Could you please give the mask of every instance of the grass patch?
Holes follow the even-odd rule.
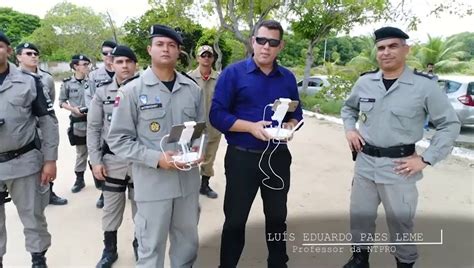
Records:
[[[341,108],[342,108],[343,102],[342,100],[330,100],[323,98],[314,96],[302,95],[300,97],[302,104],[303,108],[307,110],[324,114],[332,115],[336,115],[339,116]]]

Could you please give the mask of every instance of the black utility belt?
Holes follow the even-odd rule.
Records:
[[[71,123],[87,122],[87,116],[77,117],[75,117],[71,115],[69,116]]]
[[[110,149],[110,148],[106,142],[104,140],[104,142],[101,149],[102,155],[103,156],[107,154],[115,155]]]
[[[0,153],[0,163],[6,162],[11,160],[30,151],[34,149],[39,149],[36,144],[35,138],[32,142],[29,143],[21,148],[17,150],[7,151],[9,152]]]
[[[265,151],[266,150],[254,149],[246,148],[239,146],[230,145],[230,147],[231,147],[239,151],[241,151],[256,154],[261,154],[265,152],[265,154],[270,154],[275,148],[273,147],[269,148]],[[287,146],[285,145],[280,145],[276,150],[276,152],[284,151],[288,150]]]
[[[368,155],[375,157],[380,157],[399,158],[409,156],[415,153],[415,144],[404,145],[384,148],[373,146],[369,144],[365,144],[363,147],[362,152]]]

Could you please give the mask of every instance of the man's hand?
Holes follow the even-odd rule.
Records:
[[[173,151],[165,151],[160,157],[158,164],[160,169],[161,168],[166,170],[175,169],[185,169],[187,165],[185,164],[187,163],[174,162],[172,157],[177,153]]]
[[[92,167],[92,171],[95,178],[102,181],[105,181],[105,177],[107,177],[108,176],[104,165],[95,165]]]
[[[41,175],[41,183],[42,185],[46,185],[55,180],[56,176],[57,169],[56,165],[56,161],[45,161],[45,162],[42,168]]]
[[[252,134],[255,138],[265,141],[267,141],[271,139],[271,137],[264,129],[264,127],[271,125],[272,122],[268,121],[261,121],[257,122],[254,122],[251,124],[249,129],[248,132]]]
[[[84,115],[84,114],[80,112],[79,107],[73,107],[71,111],[72,113],[79,117],[85,116]]]
[[[414,154],[408,157],[398,160],[394,160],[395,163],[398,164],[394,169],[394,171],[398,174],[405,176],[410,176],[415,174],[419,172],[424,169],[427,165],[427,164],[422,161],[422,157],[420,156],[415,152]]]
[[[357,130],[350,130],[346,132],[346,138],[350,147],[351,151],[361,152],[363,145],[365,145],[365,141]]]

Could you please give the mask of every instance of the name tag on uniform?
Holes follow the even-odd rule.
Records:
[[[147,104],[143,105],[140,106],[140,110],[144,110],[153,109],[160,108],[162,107],[162,103],[155,103],[151,104]]]
[[[115,102],[115,100],[106,100],[108,101],[103,101],[103,104],[106,105],[114,104]]]
[[[367,102],[372,103],[376,101],[376,99],[372,98],[361,98],[360,97],[359,102]]]

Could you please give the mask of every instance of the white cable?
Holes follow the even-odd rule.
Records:
[[[267,144],[267,146],[264,151],[263,151],[259,161],[259,168],[260,170],[266,177],[262,180],[262,184],[268,188],[274,190],[283,190],[285,186],[285,184],[283,178],[276,173],[273,169],[270,162],[273,154],[276,150],[280,144],[282,142],[278,141],[277,147],[276,145],[275,147],[270,154],[268,160],[268,165],[273,174],[282,182],[282,186],[280,187],[272,187],[264,182],[271,179],[269,175],[265,172],[261,166],[261,163],[265,154],[265,152],[269,149],[270,141],[271,143],[270,139]]]
[[[176,161],[173,160],[171,161],[168,160],[167,155],[163,147],[163,143],[164,139],[169,137],[169,133],[168,135],[163,136],[160,141],[160,148],[165,158],[165,161],[174,165],[176,169],[183,171],[188,171],[192,169],[192,165],[188,163],[186,163],[185,168],[181,168],[177,166]]]

